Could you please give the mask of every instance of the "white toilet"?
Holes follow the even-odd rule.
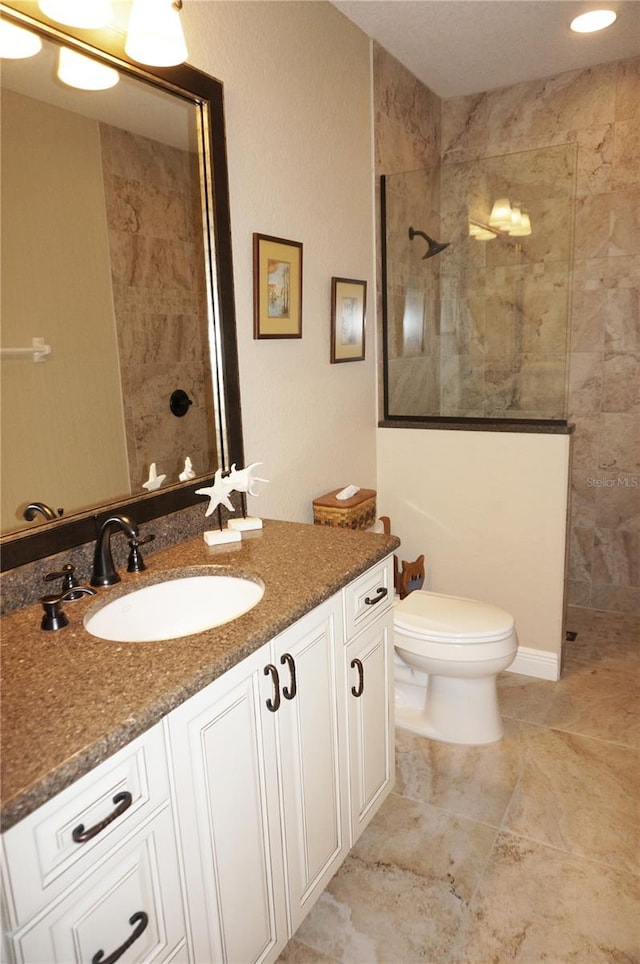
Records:
[[[396,602],[394,610],[395,682],[395,722],[398,727],[443,742],[472,745],[492,743],[501,739],[504,731],[497,698],[497,674],[507,668],[516,656],[518,644],[513,616],[500,608],[472,599],[418,590]]]

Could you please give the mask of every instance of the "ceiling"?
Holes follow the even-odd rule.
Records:
[[[556,75],[567,71],[640,55],[640,2],[636,0],[604,0],[598,3],[587,0],[332,0],[333,5],[403,64],[432,91],[444,98],[475,93]],[[612,26],[596,34],[574,34],[569,28],[570,22],[577,14],[601,7],[615,10],[619,17]]]

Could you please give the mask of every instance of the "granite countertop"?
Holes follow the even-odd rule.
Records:
[[[147,557],[147,571],[140,574],[121,573],[122,583],[63,606],[70,625],[59,631],[41,631],[42,606],[37,603],[2,617],[2,703],[1,810],[2,830],[6,830],[151,726],[173,709],[397,548],[400,540],[392,536],[306,524],[266,521],[263,529],[232,545],[208,548],[200,536]],[[264,595],[255,608],[230,623],[182,639],[142,643],[107,642],[93,637],[83,628],[83,617],[90,608],[169,569],[220,566],[229,574],[245,574],[259,578],[265,585]]]

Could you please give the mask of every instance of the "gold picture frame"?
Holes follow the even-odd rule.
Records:
[[[332,282],[331,305],[331,363],[338,363],[365,360],[365,335],[366,295],[367,285],[366,281],[333,277]]]
[[[302,243],[261,234],[253,234],[254,315],[254,339],[285,338],[302,338],[302,269],[303,247]]]

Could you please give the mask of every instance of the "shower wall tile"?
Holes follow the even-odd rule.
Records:
[[[480,376],[488,399],[484,414],[500,413],[510,401],[529,405],[535,381],[553,368],[556,347],[561,337],[554,323],[564,299],[571,311],[568,417],[575,423],[571,487],[572,535],[570,557],[569,601],[578,605],[640,613],[640,595],[629,554],[639,547],[620,533],[637,533],[640,491],[640,446],[638,408],[638,357],[640,353],[640,61],[639,57],[494,91],[444,100],[441,104],[441,161],[449,166],[451,209],[442,212],[443,237],[453,242],[441,264],[442,297],[455,311],[452,329],[441,343],[445,370],[464,376],[457,397],[447,382],[448,402],[471,401],[474,415]],[[513,252],[499,240],[483,246],[454,235],[465,203],[480,207],[491,186],[477,164],[467,162],[561,145],[577,152],[575,232],[570,272],[560,276],[548,259],[521,277],[521,302],[516,299]],[[536,216],[548,236],[562,223],[554,191],[538,194]],[[511,369],[517,353],[506,319],[515,306],[527,314],[526,355]],[[535,184],[561,185],[561,171],[544,165],[541,150],[539,167],[527,172]],[[375,134],[394,159],[398,156],[392,141],[398,132],[382,109],[376,112],[376,127],[387,124],[386,136]],[[426,159],[427,127],[416,133],[412,160]],[[530,242],[528,252],[544,259],[552,249],[544,238]],[[394,170],[410,170],[421,165],[403,160]],[[467,297],[454,299],[452,292],[463,282]],[[379,46],[377,69],[390,59]],[[596,484],[611,477],[625,481],[613,486]],[[394,82],[387,109],[401,86]],[[434,102],[429,102],[430,120],[434,120]],[[400,138],[403,153],[408,142]],[[408,97],[404,107],[413,110]]]
[[[621,353],[605,353],[604,358],[602,408],[603,412],[640,412],[640,354],[629,352]]]
[[[198,159],[187,152],[102,124],[100,128],[114,295],[114,310],[120,358],[131,487],[139,492],[153,460],[157,463],[158,473],[167,475],[167,483],[176,482],[188,454],[197,472],[206,472],[216,465],[211,376],[205,360],[208,356],[208,317],[204,276],[203,234],[196,227],[201,221]],[[169,397],[177,387],[186,390],[194,402],[184,420],[174,417],[169,410]]]

